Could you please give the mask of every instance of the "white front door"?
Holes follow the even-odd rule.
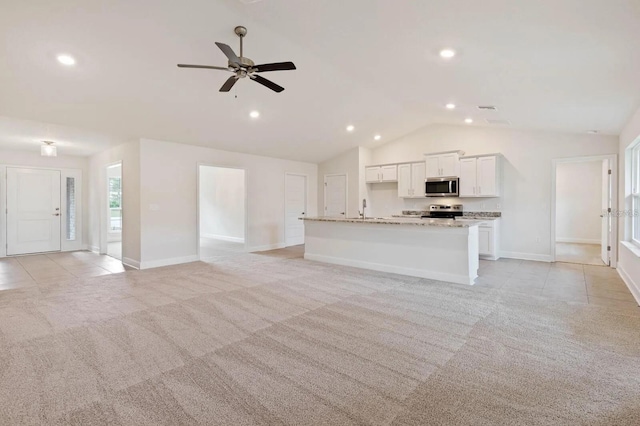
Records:
[[[16,168],[8,167],[7,172],[7,255],[13,255],[57,251],[61,250],[61,210],[60,171]]]
[[[611,207],[611,176],[609,173],[610,167],[608,159],[602,161],[602,198],[601,245],[601,256],[602,260],[606,265],[610,266],[610,251],[611,215],[609,211]]]
[[[307,178],[303,175],[285,174],[285,244],[288,246],[304,244],[304,222],[299,218],[306,216],[306,194]]]
[[[334,217],[346,217],[347,178],[343,173],[342,175],[331,175],[325,176],[325,216]]]

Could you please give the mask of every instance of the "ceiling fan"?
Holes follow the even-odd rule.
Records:
[[[296,68],[292,62],[285,62],[256,65],[251,59],[243,56],[243,39],[247,33],[247,29],[242,26],[237,26],[234,30],[235,34],[240,38],[240,56],[237,56],[230,46],[226,44],[218,42],[215,43],[228,58],[228,66],[224,67],[201,65],[178,64],[177,66],[181,68],[188,68],[211,69],[228,71],[235,74],[228,78],[220,89],[220,92],[229,92],[238,80],[244,78],[248,77],[252,80],[278,93],[282,92],[284,88],[257,74],[257,73],[264,72],[287,70],[295,70]]]

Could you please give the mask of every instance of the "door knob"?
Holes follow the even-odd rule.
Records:
[[[55,213],[55,214],[52,215],[54,216],[60,216],[60,214],[59,213]]]
[[[339,214],[344,215],[345,215],[345,212],[342,212]]]
[[[303,215],[305,215],[305,212],[300,213]]]

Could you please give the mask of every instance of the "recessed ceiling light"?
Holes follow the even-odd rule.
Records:
[[[381,135],[375,135],[374,137],[374,141],[375,140],[377,141],[381,139]]]
[[[356,128],[352,125],[348,125],[346,128],[347,131],[349,132],[353,132],[355,129]]]
[[[258,111],[251,111],[250,114],[249,114],[251,118],[255,118],[254,119],[259,117],[260,116],[260,112]]]
[[[449,109],[455,109],[456,105],[452,103],[448,103],[447,105],[446,103],[446,108]]]
[[[76,64],[76,61],[72,56],[64,54],[58,56],[57,59],[60,63],[67,66],[71,66]]]
[[[469,124],[473,123],[473,119],[471,118],[467,118],[463,121],[465,121],[465,123]]]
[[[443,58],[448,59],[453,58],[456,54],[456,52],[454,50],[450,49],[444,49],[440,51],[440,56]]]

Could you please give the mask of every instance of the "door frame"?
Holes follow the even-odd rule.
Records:
[[[344,176],[345,178],[345,218],[349,217],[348,204],[348,187],[349,189],[348,180],[348,173],[334,173],[330,174],[325,174],[323,181],[323,216],[326,216],[327,206],[327,177]]]
[[[196,169],[196,252],[199,259],[201,259],[200,246],[201,233],[200,224],[200,173],[201,167],[207,167],[231,169],[240,170],[244,171],[244,244],[243,252],[249,252],[249,228],[248,224],[249,214],[248,189],[249,173],[248,169],[244,167],[214,163],[204,162],[197,162]]]
[[[84,243],[83,222],[83,206],[84,202],[83,183],[83,173],[82,169],[65,168],[57,167],[45,167],[24,165],[8,164],[0,164],[0,258],[7,257],[7,237],[6,233],[7,227],[7,168],[16,168],[40,170],[54,170],[60,172],[61,180],[61,245],[61,252],[75,251],[88,249]],[[63,183],[68,177],[75,178],[76,187],[75,188],[77,200],[76,205],[76,239],[73,241],[66,241],[65,236],[67,215],[66,200],[66,187]]]
[[[287,228],[286,223],[287,215],[286,217],[287,185],[287,176],[300,176],[305,178],[304,203],[305,217],[308,212],[308,203],[309,181],[309,177],[307,174],[291,172],[285,172],[284,187],[284,195],[283,199],[284,207],[284,224],[283,228],[284,243],[285,247],[288,247],[287,242]]]
[[[557,165],[564,163],[578,163],[585,162],[609,160],[611,171],[611,185],[610,194],[612,210],[617,209],[618,203],[618,154],[604,154],[606,155],[583,156],[552,159],[551,182],[551,235],[550,244],[551,262],[556,262],[556,191]],[[618,220],[613,214],[611,217],[611,234],[609,239],[609,243],[611,247],[610,258],[610,268],[616,268],[618,251]]]

